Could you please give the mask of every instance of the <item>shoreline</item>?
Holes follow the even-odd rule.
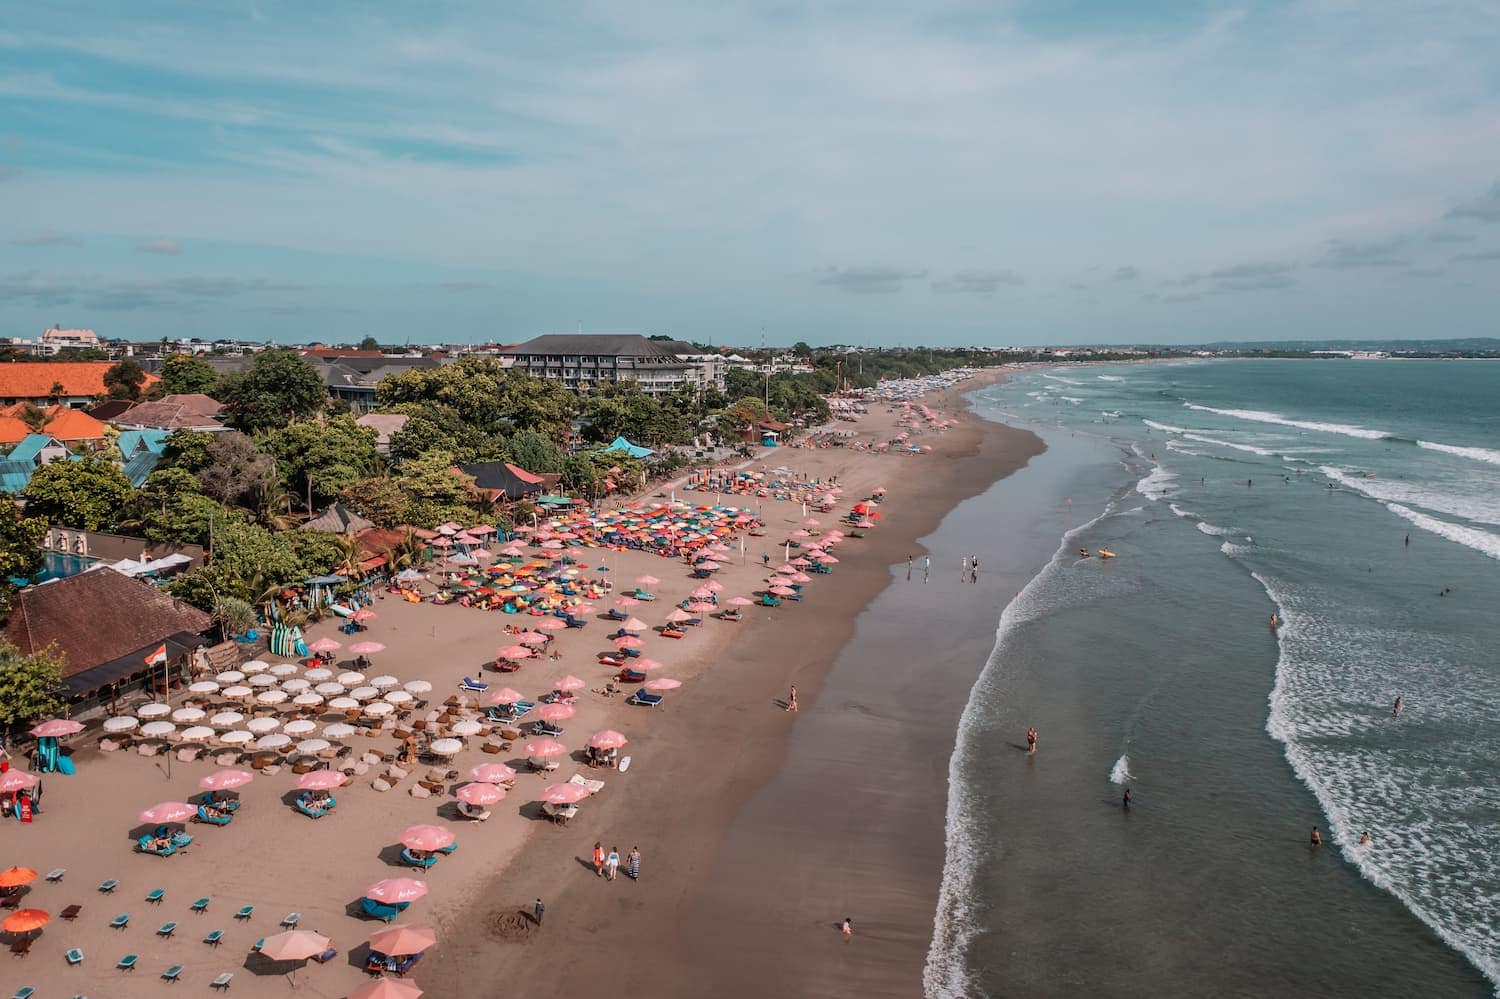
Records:
[[[654,733],[650,779],[591,805],[588,830],[538,831],[459,920],[422,984],[444,995],[496,976],[511,984],[586,989],[606,984],[623,994],[738,994],[764,990],[765,978],[711,981],[728,969],[721,959],[731,951],[746,954],[762,972],[772,959],[788,969],[780,942],[757,942],[754,930],[716,912],[706,936],[700,909],[711,885],[720,885],[726,872],[784,867],[769,851],[749,864],[720,857],[722,847],[743,820],[747,805],[788,767],[795,721],[816,713],[825,682],[855,633],[862,612],[893,583],[892,568],[910,552],[921,558],[925,550],[915,539],[930,536],[955,507],[1022,466],[1043,448],[1036,435],[986,420],[973,412],[964,395],[1006,377],[1003,368],[925,397],[923,403],[956,415],[959,423],[934,441],[920,474],[901,479],[883,508],[890,517],[880,528],[842,554],[852,563],[835,586],[816,587],[807,607],[789,608],[741,625],[695,689],[673,700],[681,708]],[[609,886],[594,883],[587,855],[599,837],[623,852],[639,842],[645,858],[641,882]],[[940,863],[904,957],[910,981],[920,982],[940,880],[943,833],[940,806],[933,843]],[[489,928],[540,895],[548,902],[547,930],[509,940]],[[773,710],[793,682],[799,686],[800,715]],[[671,982],[664,982],[661,967],[678,969]],[[580,868],[563,859],[570,850]]]

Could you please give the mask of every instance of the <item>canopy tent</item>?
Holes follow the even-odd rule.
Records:
[[[502,461],[488,461],[458,465],[460,471],[473,477],[475,487],[497,497],[502,496],[512,500],[544,492],[544,478],[511,463]]]
[[[336,534],[354,534],[376,525],[372,522],[349,509],[341,503],[335,502],[319,515],[301,525],[301,529],[323,531]]]
[[[632,443],[622,436],[617,436],[613,442],[601,448],[595,453],[604,454],[615,452],[623,452],[632,458],[641,459],[652,456],[655,452],[651,449],[636,445]]]

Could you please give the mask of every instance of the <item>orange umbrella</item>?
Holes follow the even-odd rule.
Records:
[[[435,944],[435,932],[431,927],[399,925],[373,933],[370,939],[370,949],[389,956],[404,956],[421,953]]]
[[[416,999],[423,995],[423,991],[411,981],[391,978],[382,978],[362,986],[349,994],[349,999]]]
[[[50,921],[50,916],[46,911],[35,909],[22,909],[5,918],[0,925],[6,932],[17,933],[26,933],[40,929]]]
[[[36,871],[28,868],[15,866],[0,872],[0,888],[12,888],[27,884],[34,880],[38,875]]]
[[[292,930],[264,938],[260,950],[263,956],[274,961],[291,960],[305,960],[323,953],[328,947],[330,942],[329,938],[310,931]]]

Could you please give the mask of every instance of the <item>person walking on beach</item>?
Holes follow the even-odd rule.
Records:
[[[593,852],[593,863],[596,873],[596,877],[602,875],[603,868],[605,861],[605,852],[601,842],[596,842]]]
[[[1037,748],[1037,734],[1034,727],[1029,727],[1026,738],[1027,742],[1027,750],[1029,755],[1034,755]]]
[[[535,921],[538,927],[542,924],[545,908],[542,899],[537,898],[535,902],[533,912]]]
[[[617,876],[620,860],[616,847],[611,847],[605,862],[606,879],[613,882]]]
[[[977,555],[970,557],[970,584],[977,584],[977,578],[979,563]]]
[[[846,916],[842,922],[840,927],[842,934],[847,942],[852,938],[852,919]]]
[[[795,685],[791,685],[785,711],[794,712],[798,712],[799,710],[797,699],[797,689]]]
[[[969,572],[969,560],[967,556],[963,556],[961,564],[960,577],[960,583],[966,583]]]
[[[628,856],[627,861],[626,873],[633,880],[638,880],[640,873],[640,865],[641,855],[638,847],[633,846]]]
[[[907,574],[906,576],[908,582],[912,579],[913,563],[914,560],[912,555],[907,555]]]
[[[924,585],[928,582],[930,575],[930,556],[924,556]]]

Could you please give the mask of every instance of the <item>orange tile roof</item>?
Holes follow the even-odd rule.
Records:
[[[96,440],[104,438],[106,424],[81,411],[58,405],[47,409],[48,420],[43,431],[59,441]]]
[[[18,443],[31,433],[30,427],[22,421],[13,416],[5,415],[0,415],[0,445],[10,445]]]
[[[72,397],[105,395],[104,375],[112,366],[112,362],[103,361],[55,362],[21,362],[0,363],[0,398],[43,400],[51,398],[54,384],[61,384],[64,396]],[[149,373],[142,387],[147,388],[160,379]]]

